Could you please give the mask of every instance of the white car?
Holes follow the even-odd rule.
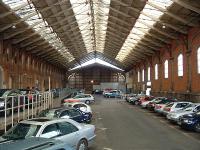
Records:
[[[175,112],[171,112],[167,115],[167,119],[168,119],[177,123],[178,123],[179,119],[181,116],[194,113],[200,110],[200,103],[193,103],[195,104],[191,104],[187,106],[183,109]]]
[[[54,139],[63,141],[74,149],[79,150],[84,150],[91,146],[93,142],[96,135],[95,134],[95,127],[94,125],[86,124],[81,124],[77,122],[70,119],[54,119],[40,118],[37,118],[33,119],[22,121],[6,132],[1,138],[1,140],[15,140],[27,138],[31,137],[35,137],[52,138]]]
[[[74,103],[67,103],[69,104],[65,103],[67,104],[63,106],[65,106],[72,107],[78,109],[79,109],[83,112],[87,113],[91,113],[92,115],[92,110],[90,106],[82,102],[76,102]]]
[[[76,95],[75,97],[64,100],[65,103],[70,102],[77,102],[77,100],[84,103],[89,104],[94,102],[95,101],[93,96],[90,94],[83,94],[79,95]]]

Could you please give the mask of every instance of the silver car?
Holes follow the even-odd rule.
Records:
[[[15,140],[17,141],[10,140],[0,143],[0,150],[74,150],[70,147],[64,142],[57,140],[44,138],[34,137],[30,137],[30,138],[19,140]]]
[[[167,116],[167,114],[169,114],[171,112],[175,112],[182,109],[187,106],[193,103],[189,102],[173,102],[171,103],[170,103],[164,107],[163,111],[163,115]]]
[[[167,115],[167,119],[168,119],[177,123],[178,123],[180,117],[184,115],[189,114],[196,112],[200,110],[200,103],[193,103],[195,104],[191,104],[187,106],[181,110],[175,112],[171,112]]]
[[[70,119],[54,119],[40,118],[36,118],[34,119],[22,121],[9,130],[3,135],[1,140],[15,140],[27,138],[32,137],[36,137],[51,138],[65,142],[74,149],[79,150],[84,150],[91,146],[93,142],[96,135],[95,134],[95,126],[93,125],[85,124],[81,124]]]

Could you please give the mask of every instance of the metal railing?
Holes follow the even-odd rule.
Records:
[[[45,93],[35,94],[22,95],[14,96],[0,97],[0,115],[1,113],[0,120],[1,124],[0,125],[0,130],[4,130],[6,133],[8,126],[12,126],[22,120],[30,119],[36,117],[41,111],[46,109],[53,108],[53,93],[49,92],[43,92]]]

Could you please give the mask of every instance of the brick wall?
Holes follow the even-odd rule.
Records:
[[[156,52],[153,56],[148,58],[145,62],[143,61],[133,66],[133,70],[137,71],[136,70],[144,68],[146,72],[148,67],[151,66],[151,81],[152,87],[151,94],[158,96],[162,96],[175,97],[179,99],[186,100],[196,101],[200,102],[200,75],[197,71],[197,50],[200,46],[200,27],[196,27],[198,28],[193,28],[189,30],[188,35],[184,36],[180,35],[179,39],[172,41],[170,45],[166,45],[165,47],[161,48],[159,52]],[[179,77],[178,74],[178,64],[177,58],[179,54],[183,54],[183,76]],[[141,85],[142,84],[146,84],[147,80],[143,83],[138,83],[136,79],[138,74],[134,74],[133,81],[133,85],[140,85],[140,86],[135,86],[135,91],[141,91]],[[168,60],[168,78],[164,78],[164,64],[165,60]],[[159,76],[158,80],[155,80],[155,64],[158,64],[159,71],[158,76]],[[147,64],[145,66],[142,64]],[[145,75],[147,76],[147,72]]]
[[[0,86],[2,86],[0,88],[20,88],[33,87],[37,86],[42,90],[46,90],[49,86],[49,78],[50,76],[51,84],[51,88],[63,87],[64,83],[65,72],[63,69],[59,69],[58,67],[51,65],[47,62],[39,58],[28,53],[27,53],[21,49],[13,46],[8,42],[10,41],[4,41],[0,40],[0,69],[2,74],[2,78]]]

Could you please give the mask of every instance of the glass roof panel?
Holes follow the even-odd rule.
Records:
[[[48,24],[44,19],[44,22],[40,13],[39,13],[31,2],[30,0],[29,2],[26,0],[3,0],[4,3],[8,6],[21,18],[29,25],[43,38],[50,44],[53,48],[61,53],[63,57],[65,57],[68,62],[74,60],[74,57],[70,54],[68,50],[64,45],[60,39],[50,26]],[[64,52],[58,50],[62,47],[64,47],[67,51],[67,53],[62,53]],[[27,4],[29,5],[24,5]],[[23,7],[20,7],[21,6]]]
[[[94,14],[95,20],[94,18],[95,22],[95,36],[97,51],[102,52],[104,51],[105,41],[107,28],[108,18],[109,11],[110,5],[110,0],[104,0],[100,1],[98,0],[94,0]]]
[[[87,0],[78,0],[80,1],[74,0],[70,0],[73,10],[76,19],[84,42],[86,49],[88,53],[94,51],[93,44],[93,40],[92,29],[93,29],[92,25],[92,21],[90,5]],[[91,40],[88,40],[88,36],[89,38]]]
[[[149,17],[148,17],[141,13],[139,17],[131,31],[116,57],[117,60],[121,62],[123,62],[125,59],[135,47],[140,40],[145,36],[145,32],[147,32],[151,29],[150,27],[154,25],[157,22],[155,21]],[[142,11],[143,12],[147,14],[148,14],[152,15],[155,19],[159,19],[163,14],[164,13],[155,8],[151,6],[147,3]],[[149,0],[147,1],[155,4],[159,4],[162,8],[166,10],[173,2],[170,0]]]

